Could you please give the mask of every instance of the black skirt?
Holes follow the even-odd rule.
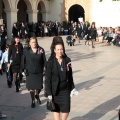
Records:
[[[20,71],[20,64],[18,62],[17,64],[13,62],[11,65],[12,73],[19,73]]]
[[[58,88],[57,93],[54,97],[53,95],[53,101],[55,105],[55,110],[52,112],[70,112],[70,89],[69,91],[67,81],[62,82],[60,83]]]
[[[39,90],[43,88],[43,74],[41,73],[36,74],[28,73],[28,75],[26,77],[26,88],[28,88],[28,90],[32,90],[30,89],[36,90],[34,89]]]

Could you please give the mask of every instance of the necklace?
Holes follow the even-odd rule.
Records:
[[[18,49],[18,45],[15,45],[17,55],[19,53]]]
[[[63,73],[63,60],[61,63],[61,70]]]

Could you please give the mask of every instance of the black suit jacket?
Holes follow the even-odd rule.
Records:
[[[59,75],[58,71],[57,66],[55,62],[55,58],[51,59],[49,59],[47,63],[45,75],[45,90],[48,96],[49,95],[56,95],[58,85],[59,81],[59,78],[58,75],[59,77],[58,73]],[[73,80],[72,71],[72,69],[69,65],[67,70],[67,67],[68,63],[72,62],[71,61],[70,58],[66,57],[63,59],[65,59],[66,69],[66,76],[69,87],[69,89],[70,91],[74,89],[75,88]]]
[[[46,61],[45,52],[43,48],[41,47],[37,47],[39,48],[39,51],[37,50],[37,52],[35,55],[32,51],[31,48],[25,49],[23,53],[21,65],[21,70],[22,70],[26,69],[28,73],[36,74],[39,73],[43,73],[43,70],[45,66]],[[40,51],[42,52],[38,52]]]

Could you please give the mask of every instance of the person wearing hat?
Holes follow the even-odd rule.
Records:
[[[21,59],[23,52],[23,46],[20,42],[20,41],[19,37],[15,37],[13,43],[10,45],[8,55],[8,67],[9,69],[11,65],[11,67],[13,75],[13,79],[15,83],[16,87],[16,92],[19,92],[19,87],[20,83],[17,78],[18,75],[20,75],[20,69]],[[12,63],[10,64],[10,61],[12,57]]]

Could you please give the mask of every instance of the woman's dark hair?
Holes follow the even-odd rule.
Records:
[[[64,43],[62,37],[57,36],[55,37],[54,37],[50,48],[51,52],[50,58],[48,59],[51,59],[55,57],[55,55],[54,50],[56,45],[62,45],[63,47],[63,53],[64,53],[63,57],[67,57],[66,52],[65,54],[65,50]]]
[[[6,44],[5,48],[9,48],[10,45],[8,44]]]
[[[96,25],[95,22],[92,22],[91,25],[91,29],[93,24],[95,29],[96,29]]]
[[[39,45],[36,37],[32,37],[28,40],[28,44],[29,48],[30,48],[29,44],[32,39],[35,39],[36,41],[37,47],[38,49]]]
[[[16,41],[15,43],[15,39],[18,38],[19,40],[19,36],[18,36],[14,37],[14,38],[11,44],[14,45],[15,45]],[[19,41],[19,43],[20,43],[20,42]]]

